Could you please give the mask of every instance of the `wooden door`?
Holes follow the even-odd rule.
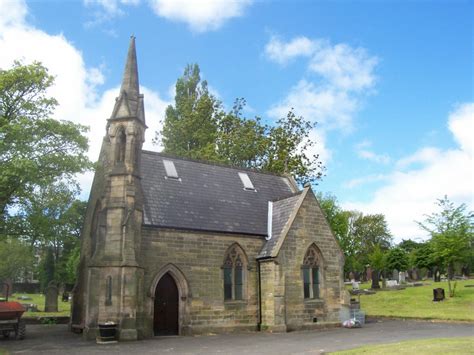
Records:
[[[179,296],[176,284],[172,276],[167,272],[159,281],[155,291],[154,312],[154,335],[175,335],[179,334],[178,327],[178,318]]]

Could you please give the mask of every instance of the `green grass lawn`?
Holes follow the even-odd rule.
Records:
[[[58,297],[58,308],[59,312],[44,312],[45,300],[45,296],[42,294],[33,294],[21,293],[17,293],[10,296],[9,301],[16,301],[22,303],[32,303],[38,305],[38,312],[25,312],[22,317],[47,317],[70,316],[70,302],[61,302],[61,297]],[[21,295],[27,296],[33,299],[31,300],[16,300]]]
[[[474,337],[460,337],[458,338],[447,338],[429,339],[409,341],[387,344],[366,346],[349,350],[330,353],[333,354],[381,354],[387,355],[394,354],[410,354],[425,355],[441,354],[445,355],[454,354],[474,354]]]
[[[373,295],[360,295],[361,309],[365,311],[367,316],[383,316],[409,318],[436,319],[443,320],[474,321],[474,287],[471,288],[463,287],[469,284],[474,285],[474,280],[464,280],[462,281],[457,281],[456,296],[452,298],[447,297],[443,302],[433,302],[433,289],[440,287],[445,289],[446,296],[448,296],[448,287],[447,282],[436,283],[432,282],[431,285],[416,287],[408,287],[404,290],[380,291]],[[361,289],[370,288],[370,284],[361,284]]]

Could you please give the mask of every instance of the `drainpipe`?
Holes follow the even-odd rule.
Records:
[[[262,316],[262,309],[261,290],[261,279],[260,266],[260,262],[261,261],[257,260],[257,265],[258,285],[258,319],[257,330],[260,331],[261,331]]]

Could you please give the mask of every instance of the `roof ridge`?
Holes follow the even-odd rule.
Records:
[[[221,167],[228,168],[236,170],[245,171],[267,175],[277,176],[282,178],[289,179],[288,177],[283,174],[274,173],[272,172],[262,171],[254,168],[250,168],[240,167],[228,164],[223,163],[197,159],[177,156],[172,154],[160,152],[146,150],[142,149],[142,153],[149,154],[157,155],[174,159],[192,162]]]
[[[300,190],[296,192],[289,195],[284,196],[277,199],[270,201],[273,202],[278,202],[283,200],[288,199],[292,197],[297,197],[295,196],[302,195],[300,194],[304,191],[302,190]]]

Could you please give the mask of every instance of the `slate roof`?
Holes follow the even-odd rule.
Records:
[[[295,210],[301,197],[301,192],[294,195],[284,199],[278,200],[273,202],[272,225],[272,237],[266,243],[262,249],[258,257],[259,258],[271,257],[275,252],[280,240],[285,237],[284,230],[287,223],[291,223],[290,218],[291,215]]]
[[[263,236],[267,234],[268,201],[276,200],[295,194],[295,189],[288,178],[276,175],[202,162],[172,157],[157,152],[142,151],[141,162],[142,185],[144,197],[144,224],[163,227],[259,235]],[[166,172],[163,163],[163,159],[173,161],[180,179],[165,178]],[[255,187],[255,191],[244,190],[242,182],[239,177],[238,172],[246,172]]]

